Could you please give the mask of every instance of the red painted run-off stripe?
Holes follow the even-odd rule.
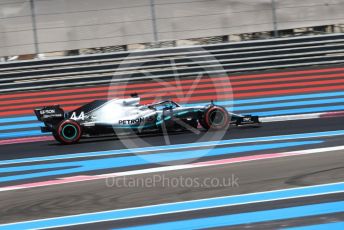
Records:
[[[329,74],[267,79],[258,79],[247,81],[236,81],[232,82],[235,98],[264,96],[269,95],[277,95],[308,92],[326,91],[335,90],[340,90],[344,88],[344,79],[342,79],[344,73]],[[199,101],[208,101],[212,99],[217,100],[230,99],[232,95],[230,89],[226,89],[226,76],[213,79],[205,78],[200,79],[201,85],[197,86],[191,98],[177,98],[183,96],[194,86],[185,83],[192,83],[196,80],[181,80],[181,85],[177,85],[177,91],[174,91],[175,82],[162,83],[167,84],[167,88],[162,87],[160,82],[154,84],[160,84],[160,88],[154,90],[153,92],[152,88],[132,89],[140,85],[153,85],[150,83],[133,84],[120,86],[121,90],[115,90],[110,93],[110,97],[114,97],[123,95],[127,96],[131,93],[137,92],[140,93],[144,103],[148,103],[152,102],[152,97],[165,97],[163,96],[178,97],[173,99],[179,102],[183,103]],[[31,98],[16,100],[4,101],[0,102],[0,105],[5,105],[3,110],[0,109],[0,116],[6,116],[32,114],[32,108],[43,105],[50,104],[54,104],[69,105],[64,109],[68,110],[73,109],[81,104],[86,103],[94,99],[106,99],[108,91],[98,93],[89,93],[81,95],[72,95],[51,97]],[[333,68],[331,69],[299,71],[293,71],[278,73],[260,74],[240,76],[232,76],[235,78],[250,78],[260,76],[267,76],[269,77],[278,75],[285,76],[303,73],[308,74],[316,72],[326,73],[330,71],[337,71],[344,70],[344,68]],[[282,81],[288,81],[288,83],[280,84],[251,85],[255,83],[281,82]],[[81,89],[57,90],[59,92],[75,92],[78,90],[88,90],[91,88],[83,88]],[[335,86],[309,87],[309,86],[336,84]],[[109,87],[92,87],[95,89],[103,88],[107,90]],[[295,89],[282,89],[288,87],[298,87]],[[204,82],[213,82],[213,84],[204,84]],[[19,93],[20,96],[31,94]],[[313,81],[316,79],[325,79],[321,81]],[[216,91],[223,94],[216,95]],[[12,111],[9,109],[22,109]],[[202,88],[212,87],[207,90]],[[253,92],[241,92],[250,90]],[[214,84],[218,88],[214,89]],[[42,94],[43,92],[34,92]],[[74,98],[79,100],[70,100]],[[336,79],[326,80],[330,78]],[[244,86],[238,87],[241,85],[248,85]],[[124,90],[128,88],[132,90]]]
[[[235,94],[235,98],[239,98],[240,96],[249,97],[269,96],[276,95],[284,95],[298,93],[305,93],[316,92],[327,91],[340,90],[344,90],[344,85],[339,86],[335,85],[337,86],[318,87],[306,88],[290,89],[280,90],[269,91],[255,92],[251,92]],[[202,101],[210,101],[211,99],[218,100],[225,100],[231,97],[233,95],[231,94],[220,94],[222,95],[217,95],[216,98],[212,98],[212,97],[208,95],[202,96],[193,96],[192,98],[188,98],[188,100],[185,100],[177,98],[170,98],[180,103],[184,103]],[[16,112],[10,111],[0,112],[0,116],[24,115],[31,114],[32,114],[32,109],[24,109],[26,110],[14,111]],[[80,105],[76,105],[74,106],[69,106],[63,107],[66,111],[74,109]],[[142,103],[145,104],[153,102],[153,100],[145,100],[143,97]]]
[[[343,117],[344,115],[344,111],[339,111],[335,112],[329,112],[325,114],[319,116],[322,118],[335,117]]]
[[[58,100],[67,100],[85,98],[92,98],[112,96],[127,96],[133,93],[150,93],[154,94],[162,91],[173,94],[173,91],[190,90],[194,89],[195,90],[206,88],[211,88],[216,87],[220,88],[227,87],[229,91],[232,86],[236,92],[241,90],[258,89],[263,89],[279,87],[304,86],[306,81],[308,85],[311,80],[313,84],[319,84],[326,83],[323,81],[318,81],[318,83],[313,80],[319,79],[323,79],[324,75],[311,76],[301,77],[291,77],[279,79],[263,79],[250,81],[232,82],[226,81],[227,77],[223,78],[219,78],[215,79],[213,83],[205,83],[212,79],[202,79],[199,84],[194,86],[189,84],[186,85],[182,82],[180,85],[174,82],[172,83],[166,83],[165,86],[160,85],[160,87],[154,88],[118,89],[109,91],[103,91],[99,93],[93,93],[82,94],[68,95],[49,97],[27,98],[16,99],[8,101],[6,100],[0,102],[0,105],[17,104],[25,104],[21,106],[13,107],[10,106],[6,109],[24,108],[28,108],[29,104],[26,103],[30,103],[33,106],[40,106],[32,103],[37,102],[57,101],[55,103],[62,103]],[[258,83],[266,83],[283,82],[286,81],[291,81],[295,83],[287,85],[283,84],[276,85],[253,85]],[[326,75],[326,79],[335,78],[344,78],[344,73],[340,74],[330,74]],[[339,83],[341,79],[339,79],[327,83]],[[251,88],[246,86],[239,87],[237,86],[244,85],[249,85],[252,84]],[[72,102],[68,103],[71,104]]]
[[[142,98],[167,97],[165,96],[185,98],[190,97],[196,97],[200,94],[209,94],[209,97],[217,98],[217,93],[225,93],[229,94],[232,92],[227,82],[214,85],[212,84],[205,84],[199,85],[194,89],[190,86],[181,86],[176,88],[172,87],[161,88],[152,93],[152,89],[143,89],[139,91],[135,90],[129,90],[120,92],[100,93],[91,93],[80,97],[80,95],[54,97],[50,98],[39,98],[15,100],[10,101],[11,105],[0,108],[0,112],[23,109],[32,109],[39,106],[42,106],[42,103],[46,104],[49,103],[64,105],[77,105],[88,102],[94,99],[102,99],[118,97],[125,97],[135,92],[140,93]],[[241,94],[238,92],[256,89],[275,89],[275,90],[293,86],[301,87],[326,84],[333,84],[344,83],[344,79],[337,79],[335,80],[290,83],[275,85],[263,85],[255,86],[235,87],[234,92],[236,97]],[[10,103],[4,100],[0,105],[5,105]],[[70,100],[74,98],[77,100]],[[226,99],[231,99],[231,97]]]
[[[146,88],[140,89],[130,90],[107,91],[99,93],[95,93],[91,92],[87,94],[78,95],[69,95],[49,97],[42,98],[42,97],[38,98],[34,98],[18,99],[12,100],[0,101],[0,105],[12,104],[20,104],[38,102],[51,101],[66,100],[70,99],[87,98],[97,97],[116,96],[120,96],[129,95],[133,93],[139,93],[140,95],[147,94],[151,93],[152,95],[161,93],[161,92],[165,93],[176,91],[183,92],[187,93],[193,87],[189,85],[187,86],[177,86],[161,87],[153,90],[152,88]],[[219,88],[226,88],[224,87],[230,88],[230,84],[223,82],[215,84],[206,84],[198,85],[195,90],[197,89],[212,88],[218,87]]]
[[[7,100],[0,102],[0,105],[15,104],[20,104],[38,102],[54,101],[63,100],[68,100],[76,98],[85,98],[113,96],[121,96],[128,95],[132,93],[145,93],[148,97],[150,92],[153,97],[155,95],[160,96],[162,95],[161,91],[166,94],[169,93],[173,93],[173,91],[181,91],[183,90],[196,91],[203,88],[211,88],[215,87],[219,88],[223,88],[227,87],[229,91],[232,85],[235,92],[254,89],[254,90],[261,89],[279,88],[286,87],[299,87],[309,85],[313,85],[330,84],[335,83],[335,84],[344,82],[342,78],[344,74],[336,75],[326,75],[326,79],[334,77],[336,78],[341,77],[338,79],[315,81],[309,81],[315,78],[307,79],[308,81],[297,82],[281,84],[276,84],[254,85],[248,86],[234,87],[235,86],[242,85],[251,84],[251,82],[238,82],[241,84],[232,83],[225,81],[204,84],[192,85],[169,85],[169,84],[165,87],[160,87],[153,90],[152,88],[134,89],[125,89],[107,92],[107,91],[100,93],[94,93],[70,95],[50,97],[30,98],[25,98],[7,101]],[[320,78],[317,75],[315,79]],[[188,92],[183,92],[184,95]],[[290,77],[286,80],[289,81]],[[320,76],[323,78],[325,76]]]
[[[128,96],[133,93],[140,93],[142,98],[154,97],[173,96],[187,97],[193,95],[209,93],[209,95],[214,97],[218,93],[226,92],[228,93],[232,92],[228,82],[214,84],[205,84],[199,85],[194,88],[191,86],[187,86],[169,87],[157,89],[152,93],[152,89],[131,90],[100,93],[92,93],[85,95],[81,95],[62,96],[46,98],[32,98],[18,100],[4,101],[0,102],[0,105],[12,104],[2,110],[7,110],[25,108],[32,108],[36,106],[40,106],[42,103],[69,104],[77,104],[86,102],[95,98],[118,97],[123,97]],[[268,84],[266,85],[256,85],[250,86],[234,87],[234,92],[236,96],[241,91],[267,89],[274,89],[290,87],[298,87],[313,86],[327,84],[335,84],[344,83],[344,79],[335,79],[333,80],[326,80],[320,81],[288,83],[275,85]],[[74,98],[78,99],[80,100],[70,100]],[[202,89],[207,88],[209,89]]]
[[[37,137],[30,137],[22,138],[10,139],[0,140],[0,145],[7,145],[11,144],[28,143],[32,142],[45,141],[51,140],[55,139],[51,136],[41,136]]]
[[[0,111],[10,110],[24,108],[33,108],[38,106],[42,106],[42,103],[50,103],[64,105],[79,104],[91,101],[95,99],[118,98],[128,97],[131,93],[135,93],[130,91],[131,92],[115,93],[111,93],[107,95],[106,93],[98,94],[94,94],[88,95],[82,99],[74,100],[61,100],[59,97],[60,101],[55,98],[46,98],[43,100],[38,100],[38,103],[34,103],[15,105],[6,106],[6,108],[0,109]],[[222,86],[222,87],[203,89],[198,89],[194,91],[190,91],[186,90],[182,91],[168,91],[160,92],[164,90],[153,93],[152,94],[150,89],[146,90],[144,94],[140,94],[141,98],[161,97],[165,97],[167,96],[172,97],[176,96],[183,97],[187,97],[189,92],[191,95],[200,94],[206,94],[215,95],[218,93],[232,93],[231,89]],[[67,96],[63,99],[69,99]]]
[[[16,93],[0,95],[0,99],[4,99],[22,97],[33,97],[38,96],[57,95],[73,93],[91,92],[109,90],[109,86],[98,86],[96,87],[86,87],[74,89],[54,90],[42,91],[38,92],[22,93]],[[256,74],[244,75],[238,75],[230,76],[230,80],[233,81],[249,79],[254,78],[275,77],[284,76],[298,75],[307,74],[326,73],[333,72],[344,71],[344,68],[327,68],[325,69],[308,70],[296,71],[289,71],[273,73]],[[160,86],[160,82],[149,82],[151,83],[146,83],[130,84],[130,86],[126,85],[118,86],[114,86],[118,89],[118,87],[128,88],[129,87],[135,88],[144,87]],[[195,79],[181,79],[180,82],[188,83],[192,83]],[[167,81],[168,84],[175,81]],[[209,79],[212,81],[213,78]],[[222,78],[227,78],[226,76]]]

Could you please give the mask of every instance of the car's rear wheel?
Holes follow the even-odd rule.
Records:
[[[67,119],[61,122],[58,125],[55,132],[53,134],[54,138],[59,142],[63,144],[72,144],[77,143],[80,139],[82,134],[82,130],[80,126],[76,121]]]
[[[226,109],[220,106],[212,106],[205,111],[201,119],[200,118],[200,123],[202,127],[208,130],[208,129],[219,130],[227,128],[229,124],[229,115]]]

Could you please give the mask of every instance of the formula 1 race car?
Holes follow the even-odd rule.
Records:
[[[65,112],[59,105],[45,106],[34,110],[38,120],[44,122],[44,126],[40,128],[42,132],[51,132],[57,141],[64,144],[72,144],[78,142],[81,137],[113,135],[130,130],[136,133],[151,132],[160,132],[164,130],[171,131],[177,131],[189,129],[197,129],[199,124],[206,130],[210,129],[215,130],[226,129],[230,124],[239,125],[246,125],[259,124],[259,119],[257,116],[245,115],[241,115],[230,113],[223,107],[215,105],[211,103],[205,106],[184,107],[173,101],[168,100],[146,105],[140,105],[140,99],[137,94],[128,99],[95,100],[69,112]]]

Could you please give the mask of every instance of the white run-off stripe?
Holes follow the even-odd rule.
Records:
[[[223,165],[237,163],[260,160],[268,159],[272,159],[284,157],[311,154],[344,150],[344,146],[334,146],[336,147],[331,147],[312,149],[280,153],[270,154],[263,154],[259,155],[247,156],[232,158],[210,161],[200,162],[189,164],[171,166],[167,166],[152,168],[138,170],[134,170],[114,173],[95,175],[85,176],[87,175],[81,175],[75,176],[56,179],[54,180],[39,182],[10,186],[0,188],[0,192],[17,190],[24,189],[55,185],[87,181],[110,178],[126,176],[133,175],[139,175],[143,174],[165,172],[170,171],[181,170],[211,166]]]

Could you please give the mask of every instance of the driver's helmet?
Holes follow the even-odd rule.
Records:
[[[164,105],[165,108],[168,109],[172,107],[172,103],[170,102],[166,102]]]

